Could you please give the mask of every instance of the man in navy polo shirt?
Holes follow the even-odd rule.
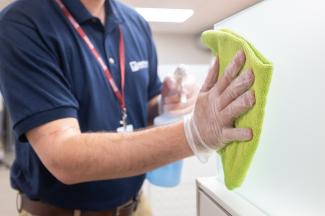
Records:
[[[19,0],[8,7],[0,14],[0,87],[14,124],[16,136],[16,159],[11,170],[11,182],[13,187],[22,193],[21,215],[132,215],[138,204],[137,197],[144,180],[144,173],[160,166],[195,154],[201,159],[211,152],[221,148],[227,143],[236,140],[248,140],[252,138],[251,129],[233,128],[234,119],[252,107],[255,101],[254,93],[248,90],[253,83],[254,77],[250,70],[237,76],[245,60],[244,52],[239,52],[228,66],[222,79],[217,80],[215,75],[219,68],[216,60],[196,100],[195,92],[191,86],[187,90],[188,102],[184,104],[180,103],[180,98],[170,79],[162,85],[157,74],[157,61],[156,52],[149,26],[134,10],[115,0]],[[192,109],[195,103],[195,111],[183,121],[166,126],[141,130],[130,133],[116,133],[117,129],[129,129],[126,124],[131,125],[135,129],[145,128],[158,112],[158,98],[163,87],[161,104],[170,109],[185,112]]]

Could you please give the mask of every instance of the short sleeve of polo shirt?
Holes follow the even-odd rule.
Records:
[[[16,134],[22,142],[26,141],[25,133],[34,128],[41,125],[57,119],[69,117],[77,118],[78,108],[78,102],[69,88],[69,83],[61,70],[56,56],[48,48],[35,28],[24,23],[10,21],[3,19],[0,22],[0,87],[7,107],[10,112]]]
[[[156,47],[154,42],[153,39],[151,31],[150,26],[146,23],[150,39],[150,45],[149,56],[150,54],[149,61],[149,69],[150,77],[148,93],[148,100],[149,100],[161,93],[162,85],[162,83],[158,75],[158,63]]]

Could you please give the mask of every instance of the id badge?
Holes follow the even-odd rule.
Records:
[[[133,132],[134,131],[133,127],[134,126],[130,124],[125,127],[122,126],[122,127],[117,128],[117,132],[120,133],[126,133]]]

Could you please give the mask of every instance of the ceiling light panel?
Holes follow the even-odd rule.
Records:
[[[189,19],[194,13],[194,11],[190,9],[179,9],[159,8],[136,8],[136,11],[142,15],[148,22],[167,22],[178,23],[182,23]]]

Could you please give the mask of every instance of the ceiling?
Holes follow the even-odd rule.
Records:
[[[184,23],[151,23],[152,28],[154,32],[159,33],[172,33],[193,34],[197,34],[207,29],[212,27],[215,23],[236,13],[262,0],[159,0],[121,0],[121,1],[134,7],[142,7],[165,8],[188,9],[193,9],[195,14]]]
[[[198,34],[204,30],[212,27],[215,23],[228,17],[248,7],[261,1],[262,0],[120,0],[127,4],[134,7],[142,7],[165,8],[192,9],[194,10],[194,15],[187,20],[186,22],[182,23],[151,23],[152,28],[155,33],[163,33]],[[10,2],[12,0],[0,0],[0,9]]]

